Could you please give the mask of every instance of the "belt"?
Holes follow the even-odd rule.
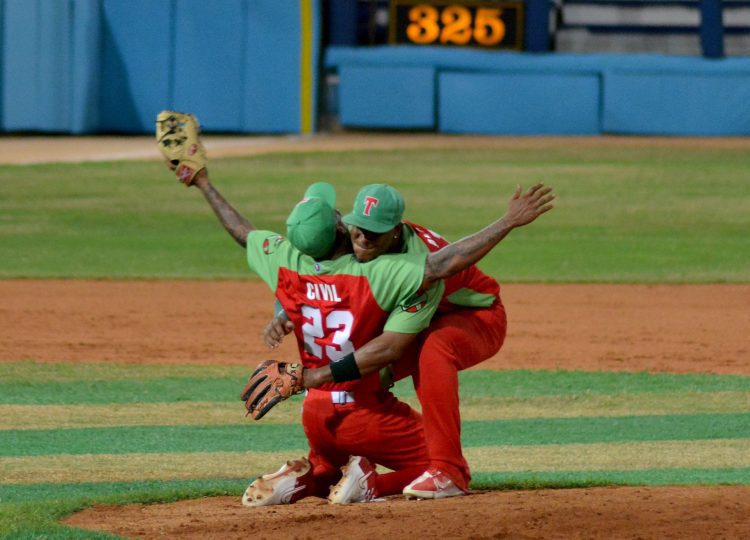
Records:
[[[332,403],[334,404],[339,405],[356,402],[355,401],[353,392],[342,391],[332,391],[330,392]]]
[[[314,392],[322,394],[324,393],[329,395],[332,403],[335,405],[341,405],[355,402],[354,392],[342,391],[326,391],[317,389],[313,389]],[[307,395],[311,390],[306,390]]]

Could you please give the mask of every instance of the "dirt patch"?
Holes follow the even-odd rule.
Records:
[[[185,501],[167,505],[96,506],[64,520],[66,524],[93,530],[103,530],[131,538],[171,538],[194,539],[243,538],[273,539],[313,538],[340,538],[350,540],[368,540],[374,538],[404,539],[458,538],[487,539],[516,538],[634,538],[686,539],[747,538],[750,534],[750,487],[643,488],[614,487],[610,488],[497,492],[478,492],[468,497],[429,501],[411,501],[392,499],[385,502],[334,507],[319,499],[306,499],[294,505],[252,509],[242,507],[236,498],[225,497]]]
[[[619,488],[491,492],[478,492],[468,497],[436,501],[407,501],[397,498],[378,504],[332,507],[315,498],[291,506],[250,509],[241,506],[239,497],[221,497],[154,505],[96,506],[68,518],[64,523],[88,529],[103,530],[134,538],[326,538],[541,538],[750,538],[750,487],[670,487],[666,488]],[[259,342],[262,330],[274,301],[265,285],[257,281],[150,281],[0,280],[0,362],[28,359],[50,362],[106,362],[255,365],[262,357],[292,358],[297,351],[290,341],[272,353]],[[750,325],[750,285],[652,286],[604,285],[507,285],[501,291],[510,317],[508,341],[500,354],[478,366],[483,369],[563,369],[742,374],[750,375],[750,358],[745,332]]]
[[[261,332],[272,312],[273,296],[261,281],[152,281],[0,280],[0,361],[27,359],[56,362],[71,361],[256,365],[264,357],[288,358],[297,355],[293,341],[287,341],[278,351],[269,351],[260,340]],[[482,369],[542,369],[638,371],[693,373],[750,374],[750,347],[745,334],[750,325],[750,285],[511,285],[503,286],[502,294],[509,316],[508,340],[499,354],[478,366]]]
[[[418,133],[405,134],[389,133],[344,132],[340,133],[322,133],[306,136],[291,135],[273,136],[234,136],[208,135],[201,136],[210,158],[256,155],[280,152],[323,152],[334,151],[457,148],[550,149],[571,148],[571,139],[567,137],[507,137]],[[7,136],[0,136],[0,164],[28,164],[48,162],[69,162],[144,159],[161,160],[152,136]],[[599,148],[620,148],[648,146],[653,148],[750,149],[750,138],[723,138],[711,137],[701,138],[597,136],[597,137],[575,137],[575,145]]]

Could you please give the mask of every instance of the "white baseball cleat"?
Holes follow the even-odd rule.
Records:
[[[245,491],[242,498],[242,505],[250,507],[256,507],[269,505],[290,504],[301,498],[312,476],[310,462],[305,458],[287,461],[278,471],[264,475],[253,481]]]
[[[402,490],[407,499],[438,499],[465,495],[466,492],[454,484],[453,480],[446,474],[436,469],[430,469],[421,475],[409,484]]]
[[[347,464],[342,469],[343,476],[336,485],[332,487],[327,500],[332,504],[347,504],[361,502],[368,502],[375,501],[377,497],[376,479],[378,474],[371,462],[364,457],[358,456],[351,456]]]

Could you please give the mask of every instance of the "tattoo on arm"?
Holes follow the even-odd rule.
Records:
[[[430,254],[427,258],[425,269],[425,284],[430,284],[435,281],[449,277],[476,263],[480,260],[513,229],[505,223],[504,218],[469,236],[448,245],[437,251]]]
[[[206,182],[200,186],[201,191],[214,212],[226,230],[240,246],[245,247],[246,243],[247,234],[256,228],[245,218],[235,210],[213,186],[210,182]]]

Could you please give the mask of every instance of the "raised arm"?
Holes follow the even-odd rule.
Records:
[[[192,184],[198,187],[225,229],[242,248],[246,247],[246,239],[249,232],[256,229],[251,222],[245,218],[227,202],[224,198],[209,181],[207,170],[203,168],[196,176]]]
[[[163,110],[156,117],[156,134],[157,148],[165,158],[167,167],[175,173],[179,181],[188,187],[195,186],[199,188],[224,227],[240,246],[245,247],[247,234],[256,228],[235,210],[210,183],[206,166],[207,162],[207,155],[200,138],[200,125],[195,115],[169,110]]]
[[[551,188],[539,183],[530,188],[527,192],[523,194],[520,184],[516,189],[508,204],[508,210],[502,218],[479,231],[458,241],[452,243],[433,253],[427,257],[423,287],[428,289],[436,281],[452,276],[479,261],[514,229],[531,223],[542,214],[550,210],[554,207],[551,203],[555,198]]]

